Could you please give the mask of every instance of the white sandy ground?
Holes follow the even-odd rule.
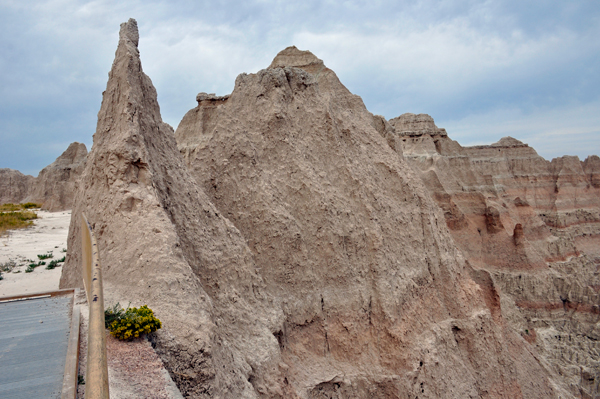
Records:
[[[24,273],[30,259],[39,262],[37,255],[52,252],[54,257],[45,261],[62,258],[65,254],[62,250],[67,248],[67,242],[71,211],[58,212],[36,211],[38,219],[34,220],[34,226],[24,229],[9,231],[8,235],[0,237],[0,265],[13,259],[18,266],[11,272],[2,272],[4,279],[0,281],[0,301],[3,297],[57,290],[63,265],[47,271],[44,266],[40,266],[30,273]],[[107,334],[107,350],[109,374],[109,389],[111,399],[135,399],[142,398],[165,399],[184,399],[146,338],[127,342],[120,341]],[[84,376],[87,341],[87,330],[88,308],[84,294],[81,290],[74,303],[80,307],[82,318],[80,329],[80,359],[79,374]],[[85,385],[80,385],[77,398],[83,398]]]
[[[45,259],[46,263],[54,259],[59,259],[66,255],[62,250],[67,248],[67,240],[71,211],[58,212],[36,211],[38,219],[34,220],[34,226],[24,229],[9,231],[7,235],[0,237],[0,265],[13,259],[19,266],[11,272],[2,272],[4,279],[0,281],[0,298],[9,296],[56,290],[58,289],[62,266],[61,262],[54,270],[46,270],[44,266],[36,267],[32,273],[24,273],[30,260],[38,262],[37,254],[44,254],[50,251],[55,255],[53,259]]]

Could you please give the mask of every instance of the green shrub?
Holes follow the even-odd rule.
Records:
[[[30,263],[26,269],[25,271],[26,273],[30,273],[34,271],[35,268],[41,266],[46,265],[46,262],[42,261],[40,261],[36,263]]]
[[[105,309],[105,328],[109,329],[110,326],[114,321],[119,320],[124,317],[126,310],[122,309],[119,302],[112,307],[109,307]],[[127,310],[129,310],[129,306],[128,304]]]
[[[162,327],[160,320],[154,316],[153,312],[146,304],[138,308],[128,308],[124,311],[119,304],[105,310],[105,323],[113,336],[118,339],[123,340],[130,340],[155,331]],[[111,320],[109,323],[107,320]]]
[[[47,259],[53,258],[53,254],[52,251],[49,251],[45,254],[39,254],[37,255],[38,259],[42,260]]]
[[[34,203],[30,202],[26,202],[28,203],[21,204],[22,208],[24,209],[41,208],[41,204]]]
[[[49,262],[49,263],[46,267],[47,270],[53,270],[57,265],[58,267],[58,260],[53,260]]]
[[[63,256],[62,258],[53,260],[49,262],[49,263],[46,267],[47,270],[51,270],[57,267],[57,266],[61,266],[58,264],[61,263],[65,261],[65,257]]]

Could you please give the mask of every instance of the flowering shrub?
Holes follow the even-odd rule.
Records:
[[[128,308],[124,310],[117,304],[112,309],[110,308],[105,311],[105,317],[110,333],[116,338],[122,340],[130,340],[155,331],[162,327],[160,320],[154,316],[153,312],[146,304],[138,308]]]

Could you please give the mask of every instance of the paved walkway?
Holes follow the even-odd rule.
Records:
[[[73,299],[73,295],[60,295],[62,296],[47,297],[0,303],[0,399],[19,398],[60,398],[64,374],[70,328]]]

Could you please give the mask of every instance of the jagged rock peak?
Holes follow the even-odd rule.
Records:
[[[309,51],[303,51],[294,46],[291,46],[279,52],[273,60],[269,68],[270,69],[284,67],[297,67],[306,70],[306,71],[314,74],[319,72],[325,67],[323,61]]]
[[[120,30],[119,35],[120,41],[122,40],[132,42],[137,49],[139,42],[139,33],[136,19],[130,18],[128,22],[120,24]]]
[[[412,136],[419,136],[425,134],[447,136],[446,130],[442,128],[438,128],[435,124],[433,118],[427,114],[420,114],[406,113],[390,120],[389,122],[394,128],[396,132],[401,135]]]
[[[61,166],[73,164],[77,164],[85,160],[88,152],[85,144],[77,142],[72,142],[69,146],[55,161],[54,163],[48,166]]]

